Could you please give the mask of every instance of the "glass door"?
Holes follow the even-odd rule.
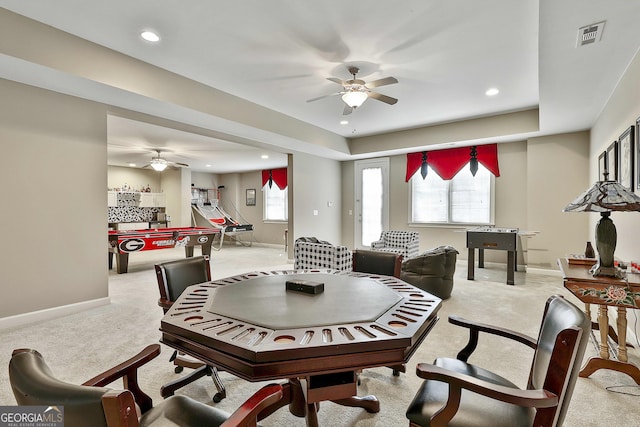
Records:
[[[371,242],[378,240],[382,230],[388,230],[389,215],[388,200],[388,180],[389,158],[381,158],[383,159],[355,161],[355,248],[367,248],[371,246]]]

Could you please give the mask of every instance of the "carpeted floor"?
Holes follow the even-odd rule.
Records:
[[[559,275],[533,271],[516,273],[516,286],[506,286],[505,266],[497,265],[476,271],[476,281],[466,281],[466,262],[460,261],[457,267],[452,297],[444,302],[439,314],[441,319],[412,358],[405,374],[394,378],[388,368],[368,369],[361,374],[360,395],[375,394],[381,402],[381,412],[371,415],[358,408],[345,408],[329,402],[321,404],[318,419],[322,426],[390,426],[408,425],[404,412],[421,382],[414,373],[417,362],[432,362],[436,356],[454,356],[466,342],[465,331],[447,323],[447,315],[453,314],[514,329],[532,336],[536,336],[545,300],[552,294],[560,294],[577,304],[581,304],[564,289]],[[0,331],[0,365],[7,367],[13,348],[35,348],[42,353],[56,375],[68,381],[80,383],[135,353],[148,344],[158,342],[160,335],[158,330],[163,311],[157,306],[158,292],[153,267],[155,263],[183,257],[182,249],[140,253],[130,258],[129,274],[110,273],[109,282],[112,304],[81,313],[33,325]],[[578,380],[565,422],[565,426],[639,426],[640,413],[638,409],[640,390],[629,376],[610,371],[597,371],[591,378]],[[506,342],[496,337],[483,337],[471,360],[475,364],[492,369],[523,387],[526,383],[532,351],[523,345]],[[292,268],[281,248],[227,246],[212,255],[212,276],[218,278],[255,270]],[[140,372],[140,382],[143,389],[159,402],[159,386],[177,377],[168,361],[172,349],[163,346],[163,353]],[[227,388],[228,397],[215,406],[231,411],[263,384],[246,382],[222,371],[221,376]],[[203,378],[178,392],[208,403],[216,390],[210,378]],[[264,426],[305,426],[304,420],[291,415],[285,407],[262,422]],[[15,401],[11,392],[5,368],[0,371],[0,405],[14,405]],[[637,349],[630,349],[630,361],[640,365]],[[629,323],[637,322],[637,310],[629,310]],[[594,347],[589,344],[586,357],[596,354]]]

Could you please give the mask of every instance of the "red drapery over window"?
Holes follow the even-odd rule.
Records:
[[[275,183],[279,189],[284,190],[287,186],[287,168],[280,168],[278,169],[262,170],[262,184],[263,188],[268,182],[271,189],[272,183]]]
[[[475,149],[477,161],[483,165],[498,178],[500,176],[497,152],[497,144],[488,144],[469,147],[464,147],[440,150],[428,151],[407,154],[407,164],[405,181],[408,182],[415,173],[421,168],[423,164],[428,164],[443,180],[451,180],[473,157],[472,153]]]

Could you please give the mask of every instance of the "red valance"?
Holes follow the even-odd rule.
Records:
[[[288,186],[287,177],[287,168],[280,168],[278,169],[262,170],[262,184],[263,188],[268,182],[271,189],[272,184],[275,183],[279,189],[283,190]]]
[[[419,152],[407,154],[407,164],[405,181],[408,182],[415,173],[420,169],[423,164],[431,167],[443,180],[450,180],[474,157],[492,173],[497,177],[500,176],[497,151],[497,144],[488,144],[469,147],[462,147],[449,149]]]

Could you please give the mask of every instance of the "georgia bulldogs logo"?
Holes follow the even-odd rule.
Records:
[[[198,243],[202,244],[206,243],[209,239],[208,236],[199,236],[197,240]]]
[[[127,253],[139,251],[143,249],[145,245],[144,239],[135,238],[127,239],[122,241],[119,245],[120,251]]]

